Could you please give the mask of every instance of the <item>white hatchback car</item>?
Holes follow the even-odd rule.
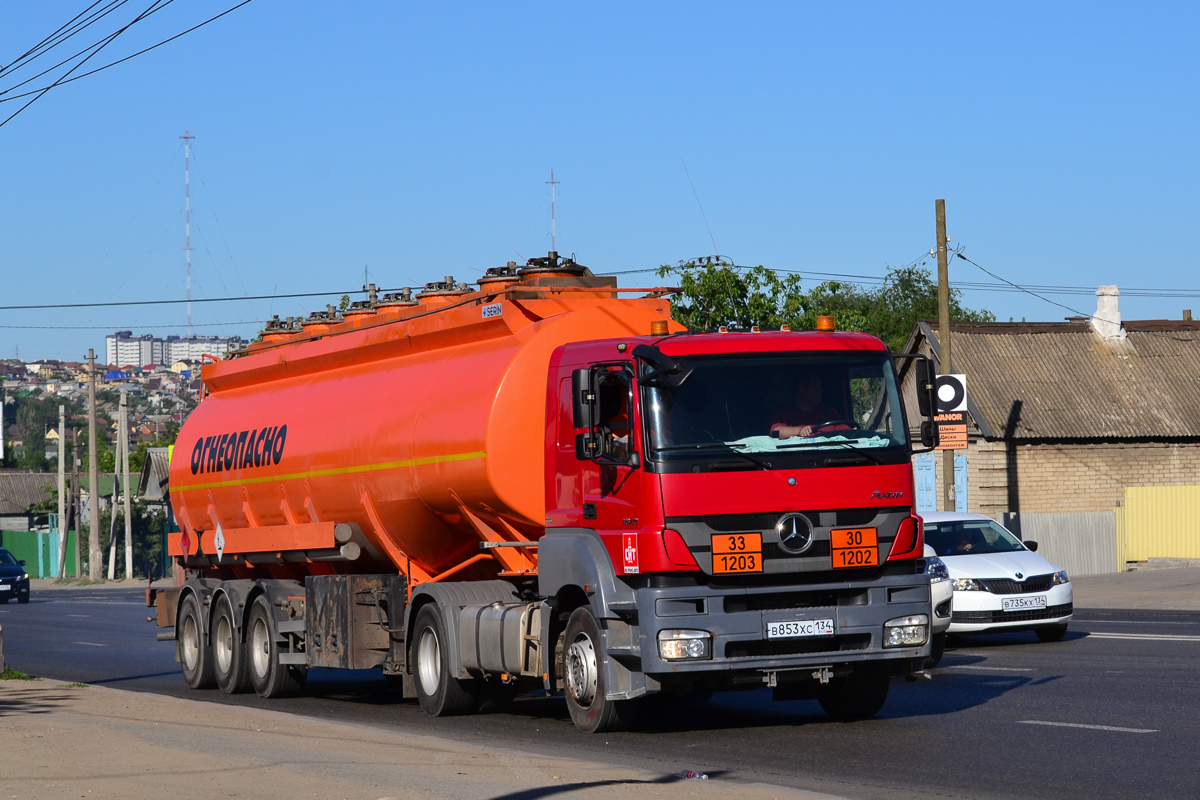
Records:
[[[936,512],[923,515],[926,544],[932,548],[947,568],[953,589],[952,615],[948,632],[954,634],[1031,630],[1044,642],[1063,639],[1073,612],[1072,588],[1066,571],[1035,554],[1036,542],[1022,543],[1016,536],[988,517],[976,514]]]

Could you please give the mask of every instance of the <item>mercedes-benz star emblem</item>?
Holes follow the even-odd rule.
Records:
[[[776,527],[781,547],[792,553],[802,553],[811,546],[813,539],[813,533],[811,523],[803,516],[796,514],[788,514],[779,520]]]

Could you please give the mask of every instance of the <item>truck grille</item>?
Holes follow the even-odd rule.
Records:
[[[827,590],[815,591],[770,592],[766,593],[725,596],[724,607],[726,613],[735,613],[749,611],[782,610],[808,608],[867,605],[867,590]]]
[[[677,521],[693,521],[706,523],[712,530],[720,532],[738,532],[761,531],[773,529],[780,518],[791,511],[742,514],[735,514],[680,518]],[[832,512],[812,511],[799,512],[806,516],[814,527],[821,527],[821,513],[836,513],[836,526],[851,526],[864,525],[874,521],[881,514],[900,511],[906,513],[908,509],[886,508],[857,508],[855,509],[840,509]],[[672,518],[668,523],[676,520]]]
[[[1046,591],[1052,587],[1053,574],[1031,576],[1023,582],[1010,579],[978,579],[977,582],[983,586],[986,590],[994,594],[1019,594]]]
[[[1056,618],[1071,615],[1073,611],[1073,603],[1068,603],[1043,609],[1014,612],[994,611],[974,611],[954,612],[952,616],[952,622],[974,624],[1033,621]]]
[[[738,658],[795,655],[802,654],[862,650],[870,648],[871,634],[852,634],[842,636],[780,640],[772,641],[768,640],[733,642],[726,643],[725,658]]]

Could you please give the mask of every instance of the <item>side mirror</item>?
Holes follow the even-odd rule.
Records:
[[[1038,542],[1031,540],[1026,540],[1022,542],[1028,550],[1036,552],[1038,548]]]
[[[575,441],[576,459],[582,461],[588,461],[596,459],[599,455],[599,440],[594,432],[590,432],[577,434]]]
[[[19,560],[18,563],[20,566],[24,566],[26,565],[26,561],[24,560]]]
[[[929,417],[936,413],[937,403],[935,375],[932,363],[927,357],[922,357],[917,360],[916,366],[916,388],[919,413],[925,417]]]
[[[936,448],[939,443],[939,437],[937,425],[925,419],[921,424],[920,432],[922,445],[931,450]]]
[[[573,424],[574,428],[592,428],[594,424],[594,412],[596,397],[595,391],[591,384],[591,371],[588,367],[572,371]]]

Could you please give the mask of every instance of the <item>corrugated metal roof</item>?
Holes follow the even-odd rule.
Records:
[[[1054,440],[1083,439],[1200,438],[1200,321],[1127,321],[1125,340],[1103,340],[1087,322],[1043,323],[956,323],[953,327],[954,369],[965,374],[976,421],[989,438]],[[925,343],[938,354],[937,324],[919,323],[909,345],[920,349]]]
[[[46,487],[55,488],[57,475],[45,473],[0,473],[0,514],[21,514],[26,512],[29,506],[52,497]]]
[[[169,449],[164,447],[148,449],[139,485],[139,493],[143,499],[153,501],[160,501],[169,493],[168,477],[169,463]]]

